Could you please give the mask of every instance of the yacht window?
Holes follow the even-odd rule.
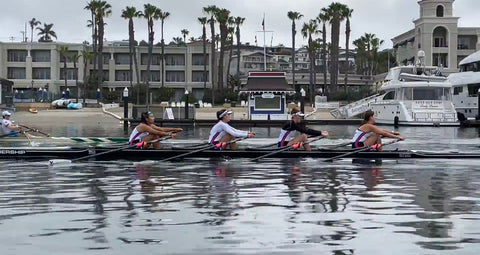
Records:
[[[463,87],[454,87],[454,93],[452,94],[457,95],[463,92]]]
[[[391,100],[395,99],[395,91],[391,91],[387,93],[386,93],[384,97],[383,96],[383,100]]]
[[[477,97],[478,95],[478,89],[480,89],[480,83],[475,83],[477,84],[468,84],[468,91],[469,97]]]
[[[413,100],[442,100],[444,97],[444,89],[442,88],[413,88]]]
[[[407,100],[412,100],[413,98],[413,92],[412,88],[404,88],[404,99]]]

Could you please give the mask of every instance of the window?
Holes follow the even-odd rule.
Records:
[[[161,63],[161,54],[152,54],[151,59],[151,65],[160,65]],[[141,64],[144,65],[148,65],[148,54],[141,54]]]
[[[17,67],[8,67],[8,71],[7,78],[10,79],[26,79],[26,70],[25,68]]]
[[[395,99],[395,91],[391,91],[387,93],[386,93],[384,97],[383,96],[383,100],[391,100]]]
[[[449,90],[447,89],[441,88],[437,88],[431,87],[433,88],[413,88],[413,100],[443,100],[447,99],[448,96],[449,98]]]
[[[255,96],[255,102],[254,109],[257,110],[280,110],[281,108],[281,96],[280,96],[277,95],[272,98],[262,98],[262,96]]]
[[[185,82],[185,76],[184,71],[167,71],[166,74],[166,81],[169,82]]]
[[[150,71],[150,81],[153,82],[160,82],[161,80],[160,71],[156,70],[158,71]],[[147,71],[145,70],[144,69],[141,73],[141,77],[143,82],[146,82],[148,76],[147,75]]]
[[[445,53],[435,53],[432,55],[433,59],[433,65],[435,66],[444,67],[448,67],[448,65],[447,58],[449,56]]]
[[[47,80],[51,79],[51,75],[50,68],[32,68],[32,78],[35,79],[43,79]]]
[[[443,6],[439,5],[438,7],[437,5],[436,12],[436,16],[439,17],[444,17],[444,10]]]
[[[109,81],[109,70],[103,70],[103,79],[101,80],[105,81]],[[92,71],[94,70],[90,70],[90,76],[92,77],[96,77],[96,74]]]
[[[457,95],[463,92],[463,87],[454,87],[454,93],[452,94]]]
[[[165,55],[165,64],[168,66],[184,66],[185,64],[185,55],[183,54],[169,54]]]
[[[205,80],[204,77],[204,72],[202,71],[193,71],[192,74],[192,82],[202,82],[207,81],[208,83],[209,75],[209,71],[205,72]]]
[[[469,97],[477,97],[478,95],[478,91],[480,88],[480,83],[476,83],[474,84],[468,84],[468,91]]]
[[[120,65],[118,64],[129,65],[130,63],[130,55],[121,53],[123,54],[117,53],[119,54],[115,54],[114,59],[115,57],[115,64]]]
[[[67,68],[66,71],[67,80],[75,80],[76,78],[76,74],[75,69],[71,68]],[[60,78],[58,79],[63,80],[65,79],[64,76],[64,68],[61,68],[60,71]]]
[[[50,52],[49,50],[32,50],[31,52],[32,58],[32,62],[49,62],[51,61]]]
[[[205,59],[203,55],[204,54],[193,54],[192,57],[192,65],[197,66],[202,66],[206,64],[207,66],[209,63],[209,56],[207,53]]]
[[[130,71],[128,70],[119,70],[115,71],[115,81],[130,81]]]
[[[27,51],[21,50],[8,50],[8,62],[26,62]]]

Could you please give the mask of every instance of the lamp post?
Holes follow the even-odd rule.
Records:
[[[124,130],[125,134],[127,134],[128,128],[128,101],[129,91],[127,87],[125,87],[123,91],[124,110]]]
[[[185,98],[186,96],[185,102],[186,100],[185,105],[185,119],[188,119],[188,112],[189,114],[188,108],[189,102],[188,104],[189,100],[189,93],[188,89],[185,89]]]
[[[34,81],[32,78],[31,83],[31,89],[32,97],[32,101],[34,101]]]
[[[302,87],[300,91],[301,95],[301,112],[304,113],[304,109],[305,101],[306,92]]]

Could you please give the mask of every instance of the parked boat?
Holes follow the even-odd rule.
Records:
[[[457,111],[458,118],[460,121],[464,121],[468,119],[475,119],[478,114],[478,91],[480,88],[480,51],[477,51],[459,62],[460,72],[451,74],[448,77],[448,81],[453,87],[452,101]]]

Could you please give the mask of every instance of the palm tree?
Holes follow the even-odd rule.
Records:
[[[52,30],[53,24],[48,24],[44,23],[44,28],[37,27],[37,30],[41,31],[37,34],[37,35],[41,36],[38,41],[41,42],[52,42],[52,38],[53,36],[56,40],[57,38],[56,33]]]
[[[92,46],[93,58],[92,56],[93,64],[93,74],[96,75],[97,73],[97,40],[98,36],[97,25],[97,18],[96,11],[99,5],[99,1],[93,0],[91,0],[84,8],[85,10],[89,10],[91,14],[91,20],[88,21],[87,27],[91,27],[92,31]]]
[[[229,79],[230,75],[231,63],[233,52],[233,46],[234,38],[235,28],[233,25],[234,20],[233,17],[229,17],[231,18],[229,21],[230,26],[228,28],[228,36],[227,43],[229,46],[229,56],[227,70],[226,77],[227,75],[227,82]],[[227,88],[228,86],[228,81],[227,83]],[[232,85],[232,89],[233,91],[233,87]]]
[[[211,81],[212,87],[212,104],[214,104],[215,100],[215,94],[214,92],[216,87],[214,75],[215,73],[215,59],[216,61],[215,54],[215,24],[216,20],[215,19],[215,14],[219,8],[214,5],[210,5],[208,6],[203,8],[203,12],[211,16],[208,22],[210,24],[211,36],[211,45],[210,60],[211,58],[210,65],[210,69],[212,73],[209,77],[212,77]]]
[[[187,29],[183,29],[182,28],[181,33],[183,37],[183,42],[186,44],[187,43],[186,38],[188,36],[189,32]]]
[[[292,61],[292,83],[295,87],[296,92],[298,93],[300,88],[296,85],[295,78],[295,52],[296,54],[295,44],[296,26],[295,22],[296,20],[300,20],[303,16],[301,13],[293,11],[289,11],[287,15],[290,20],[292,20],[292,57],[291,55]]]
[[[345,18],[342,14],[343,10],[347,7],[345,5],[337,2],[333,2],[324,11],[328,17],[331,25],[331,52],[330,77],[331,92],[335,92],[338,82],[338,67],[339,47],[340,22]]]
[[[346,28],[345,32],[346,36],[345,48],[346,52],[346,68],[344,80],[344,86],[345,94],[348,94],[348,88],[347,90],[348,80],[348,74],[350,65],[349,62],[349,43],[351,30],[350,25],[350,18],[353,12],[353,9],[351,9],[346,6],[343,10],[342,16],[347,19],[346,20]]]
[[[83,91],[82,95],[83,99],[83,104],[85,104],[85,100],[87,88],[87,77],[91,76],[89,75],[87,75],[87,66],[89,62],[89,61],[93,60],[93,55],[87,50],[83,50],[81,51],[81,55],[83,58],[83,66],[84,70],[83,83]]]
[[[202,32],[203,50],[203,63],[204,69],[203,74],[204,90],[205,92],[206,87],[207,75],[206,77],[207,67],[206,69],[207,65],[208,62],[206,54],[206,28],[207,18],[205,17],[199,17],[198,20],[202,25]]]
[[[29,21],[29,22],[31,29],[31,42],[33,42],[33,31],[35,27],[41,24],[42,23],[34,18],[31,18],[33,19]]]
[[[149,87],[150,75],[151,61],[153,48],[154,34],[154,20],[158,20],[160,16],[161,10],[158,8],[150,4],[145,4],[144,7],[144,11],[142,15],[146,20],[147,18],[148,30],[148,36],[149,40],[148,49],[147,75],[146,80],[146,98],[147,110],[149,110]]]
[[[307,50],[309,55],[310,67],[310,89],[309,87],[310,95],[310,102],[313,103],[314,101],[315,82],[313,78],[313,74],[315,71],[315,65],[316,47],[313,43],[313,40],[312,35],[318,34],[318,25],[315,20],[310,20],[309,23],[304,23],[301,32],[304,38],[308,38],[308,43]]]
[[[78,103],[79,97],[79,92],[80,92],[78,84],[78,73],[77,64],[81,56],[81,55],[77,54],[79,53],[74,53],[71,57],[72,63],[73,61],[74,70],[74,74],[76,89],[77,90],[76,97],[76,103]]]
[[[326,38],[327,36],[326,23],[328,20],[328,16],[325,12],[325,8],[323,8],[321,12],[317,17],[317,21],[322,23],[322,48],[321,55],[323,70],[323,82],[322,91],[323,95],[328,95],[328,93],[326,93],[325,87],[327,80],[327,70],[328,72],[327,63],[327,53],[326,49],[327,45]]]
[[[372,59],[372,70],[371,75],[375,75],[377,73],[378,57],[378,50],[380,46],[384,43],[384,40],[382,40],[376,37],[374,33],[371,41],[372,49],[372,55],[371,53]]]
[[[225,46],[226,46],[228,33],[228,23],[230,15],[230,11],[226,9],[220,9],[215,13],[215,17],[219,24],[220,32],[220,52],[218,68],[218,87],[219,89],[223,89],[224,74],[223,74]]]
[[[65,86],[64,91],[67,91],[67,57],[69,52],[69,48],[66,46],[60,46],[57,50],[60,55],[61,61],[62,61],[64,65],[63,69],[64,83]]]
[[[141,11],[137,11],[135,7],[129,7],[127,6],[126,8],[122,10],[121,18],[128,19],[129,23],[129,55],[130,59],[129,63],[130,79],[130,86],[133,87],[133,61],[135,49],[134,29],[134,25],[133,18],[136,18],[141,16]],[[136,62],[136,56],[135,58],[136,76],[137,80],[137,84],[139,84],[139,79],[138,66]],[[137,89],[137,93],[138,95],[139,86]],[[137,102],[138,104],[138,99]]]
[[[161,11],[160,9],[159,18],[161,21],[161,86],[164,87],[165,78],[164,77],[165,72],[164,70],[165,66],[164,61],[165,63],[164,50],[165,45],[164,38],[164,22],[170,15],[170,13],[169,12]]]
[[[236,26],[236,30],[237,48],[237,64],[236,73],[237,83],[239,83],[240,77],[240,57],[241,59],[240,48],[241,44],[240,39],[240,27],[243,23],[245,20],[245,18],[241,17],[235,17],[234,22],[234,23]]]
[[[110,4],[109,4],[105,1],[99,1],[96,10],[96,14],[98,25],[97,23],[98,29],[98,59],[97,57],[98,65],[97,75],[98,83],[98,88],[101,88],[103,80],[103,41],[105,25],[104,18],[110,16],[112,12],[111,8],[112,8]]]

